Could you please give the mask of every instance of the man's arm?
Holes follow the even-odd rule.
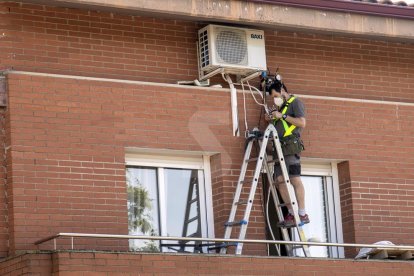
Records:
[[[287,122],[301,128],[305,128],[306,124],[306,120],[305,117],[301,117],[297,118],[291,116],[287,116],[285,120]],[[282,113],[278,112],[274,112],[273,114],[274,118],[278,118],[278,119],[282,118]]]
[[[305,128],[306,124],[306,120],[305,117],[301,117],[297,118],[289,116],[287,116],[285,120],[286,121],[289,123],[301,128]]]

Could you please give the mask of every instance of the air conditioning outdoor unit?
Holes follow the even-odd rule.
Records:
[[[266,62],[264,32],[260,30],[240,28],[216,25],[209,25],[203,28],[198,31],[199,39],[198,45],[199,59],[200,79],[221,67],[227,73],[241,75],[247,75],[254,72],[267,70]]]

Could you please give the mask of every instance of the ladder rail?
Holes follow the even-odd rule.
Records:
[[[269,184],[270,192],[272,196],[273,201],[275,205],[276,213],[277,213],[278,221],[283,221],[284,219],[283,214],[281,210],[282,209],[278,207],[280,203],[279,197],[278,197],[274,179],[273,175],[270,173],[269,164],[267,161],[267,155],[266,153],[265,160],[264,165],[263,165],[266,171],[267,180]],[[289,231],[285,228],[281,228],[281,232],[282,234],[283,240],[288,241],[290,241]],[[286,248],[288,252],[288,255],[293,255],[292,248],[291,246],[287,245],[286,244]]]
[[[230,222],[234,221],[234,220],[237,210],[238,203],[240,199],[240,197],[242,190],[245,177],[248,165],[247,161],[250,157],[254,141],[250,140],[247,145],[243,159],[243,162],[241,170],[237,184],[236,190],[233,201],[230,214],[229,217],[228,222]],[[228,225],[225,230],[224,238],[229,240],[232,230],[233,225]],[[223,254],[226,253],[227,249],[228,248],[224,247],[219,252]]]
[[[187,201],[185,213],[184,217],[184,221],[182,233],[182,237],[189,237],[194,236],[201,237],[201,223],[199,213],[200,215],[199,200],[199,183],[198,174],[197,170],[192,170],[190,177],[189,184],[189,188],[187,194]],[[195,233],[188,235],[188,228],[190,223],[197,220],[197,228]],[[177,252],[185,252],[186,243],[185,241],[181,241],[178,243],[180,248]],[[195,205],[196,211],[196,216],[190,219],[191,208]],[[200,246],[201,242],[195,242],[194,251],[195,252],[200,250]],[[193,198],[194,191],[196,196]]]
[[[248,199],[249,204],[248,202],[242,219],[248,223],[241,225],[239,236],[239,239],[244,239],[246,234],[249,222],[248,222],[253,204],[253,200],[255,195],[259,179],[260,174],[263,164],[264,158],[266,151],[266,146],[260,147],[260,151],[257,162],[252,182]],[[262,144],[267,145],[268,139],[269,141],[270,131],[266,130],[264,134]],[[241,254],[243,245],[243,243],[238,243],[236,247],[236,254]]]
[[[284,220],[277,193],[274,182],[274,177],[270,172],[268,158],[266,151],[269,142],[273,141],[282,172],[283,179],[284,183],[287,187],[289,202],[283,202],[287,205],[290,205],[294,212],[295,224],[299,237],[301,241],[306,241],[305,234],[298,213],[298,208],[294,190],[289,177],[285,161],[277,131],[274,125],[270,123],[264,132],[262,142],[260,142],[257,136],[252,138],[248,142],[245,152],[242,166],[238,181],[228,222],[224,225],[226,226],[224,238],[229,239],[231,235],[233,227],[237,225],[240,226],[238,240],[244,240],[246,235],[247,229],[255,195],[261,171],[265,169],[270,188],[275,205],[279,222]],[[245,182],[246,173],[249,161],[257,161],[255,169],[251,183],[250,190],[246,204],[242,220],[239,223],[234,221],[240,201],[243,185]],[[256,141],[260,144],[260,149],[258,157],[250,159],[253,145]],[[285,241],[290,241],[289,231],[286,227],[282,227],[282,236]],[[236,244],[235,254],[240,255],[244,244],[240,242]],[[302,248],[306,257],[310,256],[308,245],[303,245]],[[226,253],[228,244],[221,247],[220,253]],[[287,247],[289,255],[293,254],[292,247]]]
[[[273,141],[274,141],[277,154],[282,172],[284,183],[287,187],[290,202],[285,202],[285,204],[289,204],[292,209],[293,209],[294,217],[298,234],[301,241],[306,241],[305,233],[302,227],[303,225],[299,217],[297,200],[295,194],[295,192],[290,180],[288,172],[286,166],[285,160],[278,135],[275,127],[271,124],[269,124],[268,128],[272,129],[273,133]],[[305,257],[310,257],[309,247],[304,244],[303,249]]]

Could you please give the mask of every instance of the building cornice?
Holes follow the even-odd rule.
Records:
[[[262,4],[283,5],[295,7],[315,9],[336,11],[349,13],[353,13],[378,16],[398,18],[410,19],[414,20],[414,7],[393,5],[389,5],[374,3],[358,1],[330,0],[249,0],[247,1]]]
[[[402,14],[406,11],[412,12],[414,8],[384,7],[377,5],[377,15],[373,10],[364,14],[352,12],[350,8],[356,10],[355,5],[363,5],[363,3],[353,3],[353,1],[301,0],[283,0],[279,1],[271,0],[167,0],[148,1],[144,0],[121,0],[115,1],[101,0],[22,0],[19,2],[30,3],[35,3],[48,5],[84,9],[127,13],[133,15],[164,17],[210,23],[215,22],[238,25],[244,25],[270,29],[335,34],[373,39],[404,41],[414,42],[414,19],[408,19],[408,14]],[[386,10],[392,11],[402,9],[399,17],[377,16],[381,14],[384,15]],[[350,6],[346,10],[344,3]],[[336,7],[332,3],[329,7],[328,2],[335,3]]]

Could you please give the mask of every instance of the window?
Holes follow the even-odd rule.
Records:
[[[214,237],[213,226],[209,158],[201,155],[170,154],[150,154],[145,152],[126,154],[126,173],[128,198],[127,202],[129,235],[143,235],[185,237],[189,236],[196,237]],[[135,251],[170,252],[199,252],[204,250],[193,242],[181,243],[174,241],[163,241],[129,240],[130,249]]]
[[[304,231],[307,238],[316,241],[338,243],[342,243],[343,241],[340,207],[338,175],[336,162],[325,162],[321,161],[317,162],[304,159],[302,163],[302,180],[305,190],[305,204],[307,212],[310,217],[311,223],[303,226]],[[312,257],[326,257],[339,258],[344,257],[344,252],[342,247],[330,247],[310,246],[310,253]],[[295,255],[299,256],[303,256],[303,251],[300,249],[295,249]],[[299,240],[296,230],[294,232],[294,239]]]

